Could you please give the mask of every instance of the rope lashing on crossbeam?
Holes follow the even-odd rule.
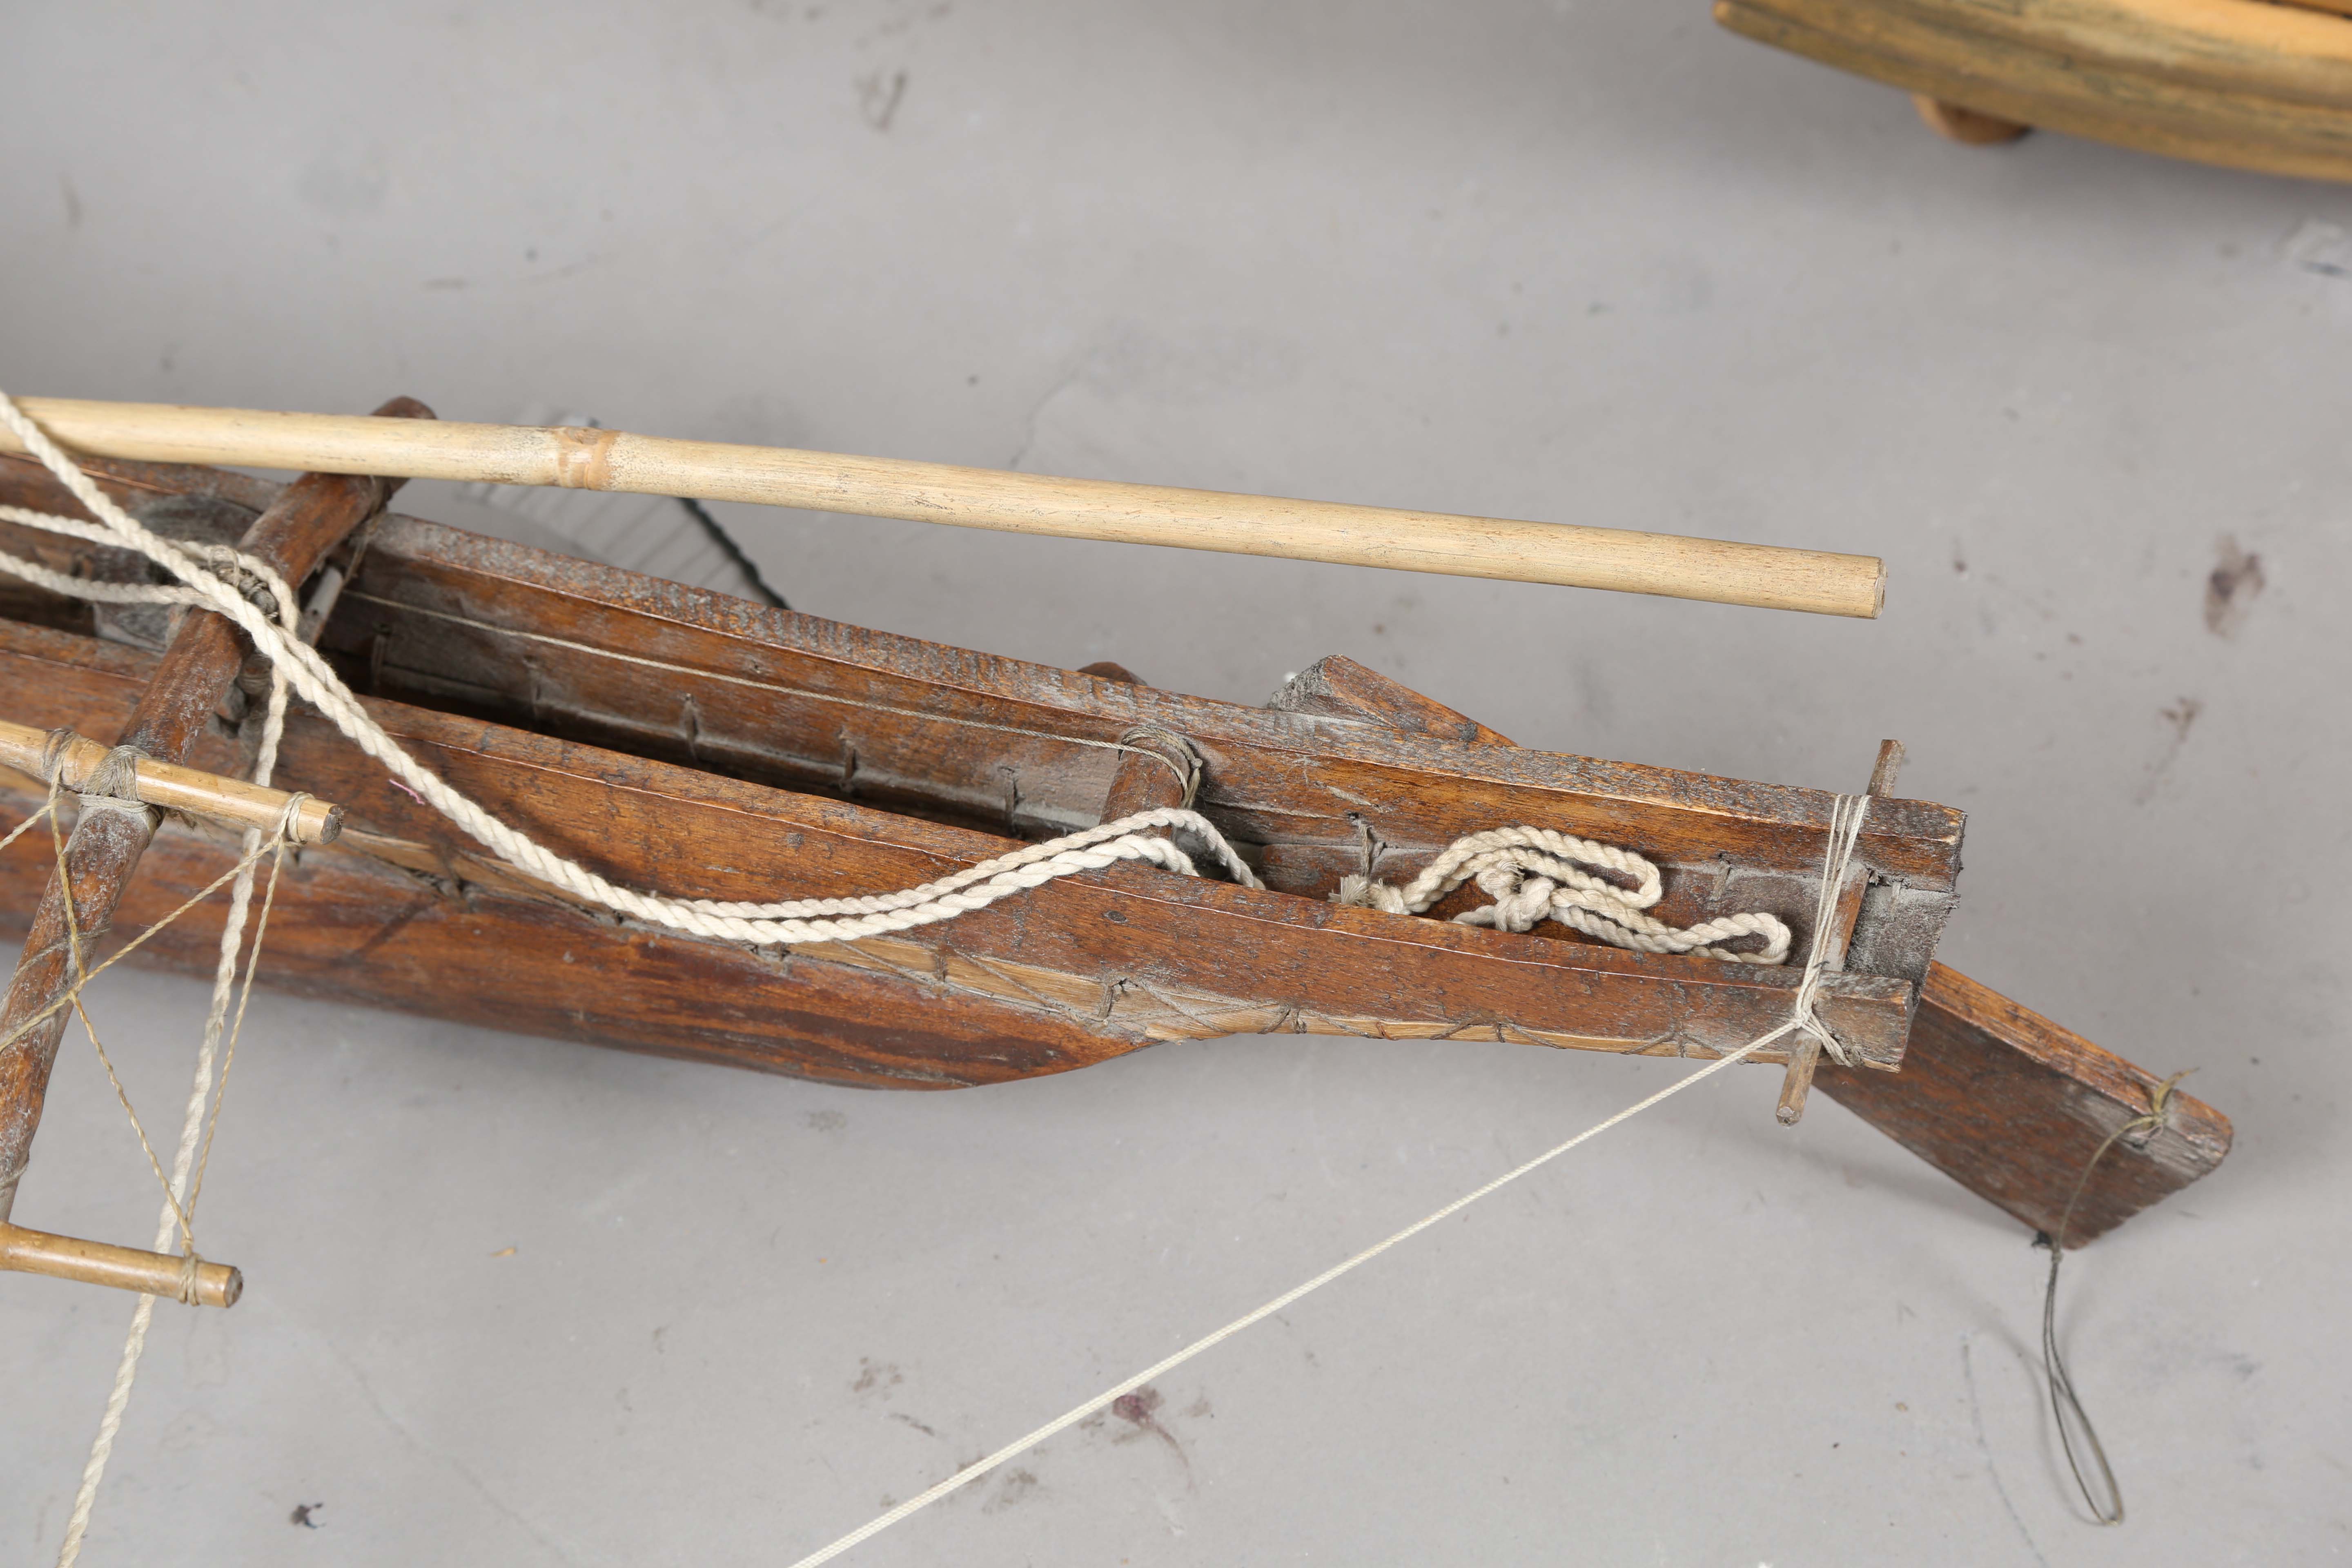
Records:
[[[1785,923],[1770,913],[1737,913],[1681,929],[1670,926],[1645,912],[1662,898],[1663,878],[1654,863],[1628,850],[1544,828],[1520,825],[1477,833],[1457,839],[1402,889],[1363,874],[1346,877],[1332,901],[1403,914],[1420,914],[1471,879],[1495,902],[1454,916],[1455,922],[1525,933],[1547,917],[1599,941],[1631,951],[1658,953],[1700,953],[1728,962],[1777,966],[1787,957],[1791,935]],[[1762,938],[1762,947],[1742,951],[1724,944],[1749,938]],[[1633,884],[1625,888],[1593,872],[1609,872]]]
[[[114,583],[73,576],[0,551],[0,570],[58,594],[99,603],[201,605],[208,602],[200,591],[179,584]],[[277,613],[278,606],[293,603],[293,594],[281,574],[265,562],[228,546],[193,541],[178,541],[179,547],[192,557],[211,563],[231,580],[245,579],[237,585],[248,600],[266,613]],[[126,542],[103,525],[11,505],[0,507],[0,519],[118,549]]]

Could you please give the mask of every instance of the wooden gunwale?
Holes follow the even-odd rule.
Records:
[[[1016,901],[901,936],[923,950],[1063,975],[1090,1002],[1122,979],[1204,999],[1230,1021],[1181,1034],[1254,1032],[1280,1016],[1351,1034],[1485,1027],[1610,1049],[1703,1055],[1743,1043],[1784,1017],[1797,973],[1634,952],[1391,916],[1134,866],[1054,882]],[[610,877],[714,897],[824,896],[919,882],[1013,847],[1013,841],[844,802],[787,792],[471,720],[369,699],[373,716],[454,784]],[[299,714],[289,724],[280,774],[337,796],[350,823],[337,846],[357,850],[377,837],[427,847],[452,865],[478,853],[436,816],[389,788],[377,768],[317,719]],[[83,639],[38,628],[0,626],[0,677],[37,703],[102,710],[136,692],[140,676],[113,659],[85,662]],[[1907,1026],[1913,987],[1893,977],[1851,974],[1832,979],[1821,1012],[1876,1065],[1893,1065]],[[580,915],[583,942],[625,924]],[[703,940],[646,933],[667,943]]]
[[[1581,831],[1634,833],[1655,856],[1706,860],[1729,849],[1748,864],[1792,871],[1817,871],[1833,793],[1442,738],[1403,735],[1360,721],[1281,712],[1139,687],[689,592],[629,573],[400,517],[387,517],[351,595],[377,613],[412,614],[495,639],[504,636],[588,660],[654,659],[667,677],[737,684],[808,701],[887,712],[952,729],[1003,725],[1061,748],[1107,744],[1138,723],[1165,727],[1219,752],[1202,796],[1210,810],[1337,821],[1342,813],[1256,798],[1295,789],[1301,760],[1352,776],[1409,775],[1415,789],[1438,777],[1491,795],[1538,790],[1582,816]],[[1874,870],[1926,890],[1949,890],[1957,876],[1960,814],[1927,802],[1890,801],[1874,810],[1859,851]],[[326,646],[358,658],[366,616],[342,616]],[[1055,756],[1056,763],[1106,772],[1115,758]],[[1459,834],[1462,813],[1431,835],[1433,847]],[[555,637],[547,627],[576,620],[580,628]],[[1074,810],[1069,826],[1094,820]]]
[[[1770,909],[1801,928],[1810,918],[1830,795],[1388,731],[1369,723],[1213,702],[775,611],[404,518],[388,518],[321,643],[363,689],[373,676],[391,693],[447,707],[451,689],[471,692],[460,711],[796,790],[824,787],[856,768],[856,789],[900,811],[1036,837],[1098,820],[1121,733],[1141,723],[1187,736],[1211,763],[1201,804],[1277,889],[1318,900],[1358,865],[1365,823],[1388,845],[1381,873],[1398,877],[1471,827],[1531,820],[1641,848],[1670,869],[1663,918],[1683,923],[1733,907]],[[1869,876],[1907,900],[1891,941],[1864,924],[1853,933],[1857,969],[1922,978],[1957,868],[1959,814],[1922,802],[1877,805],[1858,855]],[[106,464],[113,480],[148,493],[214,482],[204,471]],[[60,504],[39,472],[0,458],[0,474],[28,504]],[[1024,817],[1004,812],[989,788],[1011,775]],[[697,727],[682,736],[677,721],[681,693]]]
[[[2251,0],[1717,0],[1716,19],[1727,29],[1817,60],[1998,118],[2174,156],[2284,174],[2352,179],[2352,18]]]

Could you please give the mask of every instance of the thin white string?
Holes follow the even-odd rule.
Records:
[[[1831,1041],[1829,1031],[1813,1016],[1812,1003],[1833,937],[1829,922],[1820,920],[1812,931],[1806,972],[1796,993],[1790,1017],[1775,1028],[1580,1132],[1045,1424],[792,1564],[790,1568],[812,1568],[827,1562],[1097,1412],[1124,1396],[1571,1150],[1800,1029]],[[1840,795],[1833,806],[1823,872],[1825,886],[1842,884],[1868,804],[1867,797]]]
[[[213,1100],[214,1077],[250,904],[255,868],[263,836],[258,828],[247,830],[220,943],[214,990],[153,1250],[161,1252],[171,1243],[175,1228],[187,1231],[182,1299],[193,1302],[196,1255],[192,1228],[195,1193],[192,1173],[208,1105],[218,1112]],[[101,1419],[82,1473],[59,1552],[58,1568],[75,1567],[126,1410],[150,1330],[156,1297],[142,1293],[136,1304]],[[274,667],[252,783],[267,786],[274,772],[287,709],[288,687],[284,674]],[[283,578],[258,561],[250,563],[266,575],[289,635],[299,626],[299,605]],[[290,798],[278,832],[281,843],[290,836],[293,815],[302,796]],[[258,966],[258,942],[252,961]]]

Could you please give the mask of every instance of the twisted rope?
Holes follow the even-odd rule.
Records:
[[[1473,834],[1454,841],[1410,883],[1401,888],[1360,874],[1344,878],[1333,902],[1417,915],[1473,879],[1494,903],[1455,916],[1455,922],[1526,933],[1548,917],[1614,947],[1664,954],[1696,952],[1728,962],[1776,966],[1785,960],[1791,938],[1786,924],[1769,913],[1737,913],[1683,928],[1672,927],[1644,912],[1662,897],[1662,877],[1654,864],[1632,851],[1540,827],[1517,826]],[[1724,945],[1745,938],[1762,938],[1762,947],[1741,952]],[[1606,871],[1633,883],[1629,889],[1593,874],[1586,867]]]

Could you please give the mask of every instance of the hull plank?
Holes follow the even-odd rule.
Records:
[[[991,1007],[1008,996],[1119,1041],[1108,1055],[1151,1039],[1280,1029],[1383,1036],[1501,1038],[1667,1055],[1708,1055],[1743,1044],[1785,1017],[1798,973],[1619,950],[1398,917],[1127,866],[1066,879],[953,922],[859,943],[866,963],[906,972],[904,1003],[929,1016],[943,1000]],[[827,896],[914,884],[1011,848],[1006,839],[375,700],[371,711],[429,765],[503,816],[530,823],[555,847],[620,880],[690,889],[711,897]],[[574,960],[596,973],[630,974],[637,938],[728,951],[726,944],[648,931],[566,906],[501,868],[491,869],[440,817],[394,790],[380,771],[317,719],[289,720],[280,778],[346,806],[344,836],[303,860],[367,856],[450,886],[477,903],[553,908],[578,931]],[[26,694],[26,721],[47,725],[108,712],[136,697],[142,658],[63,635],[0,625],[0,679]],[[1907,1031],[1914,988],[1893,977],[1849,974],[1830,981],[1819,1011],[1874,1065],[1893,1066]],[[1085,1064],[1058,1056],[1031,1063],[941,1061],[942,1079],[979,1083]],[[539,1024],[509,1016],[505,1026],[571,1037],[572,987],[555,976],[556,1005]],[[992,988],[942,981],[957,963],[1001,973]],[[762,981],[751,994],[778,994],[772,961],[748,953]],[[793,1071],[792,1038],[779,1037],[765,1065]],[[383,920],[381,891],[356,920],[372,930]],[[834,961],[803,948],[791,957],[793,971]],[[221,738],[215,771],[232,772],[237,761]],[[879,1027],[890,1015],[866,1010],[851,1016]],[[814,1062],[812,1074],[840,1078],[837,1063]]]
[[[2053,1235],[2089,1161],[2105,1138],[2148,1111],[2160,1080],[2155,1076],[1940,963],[1931,971],[1900,1074],[1892,1077],[1822,1067],[1814,1087],[1972,1191],[2039,1231]],[[2227,1118],[2191,1096],[2175,1091],[2162,1128],[2120,1139],[2092,1172],[2067,1230],[2068,1246],[2080,1246],[2215,1169],[2230,1150],[2233,1131]]]

